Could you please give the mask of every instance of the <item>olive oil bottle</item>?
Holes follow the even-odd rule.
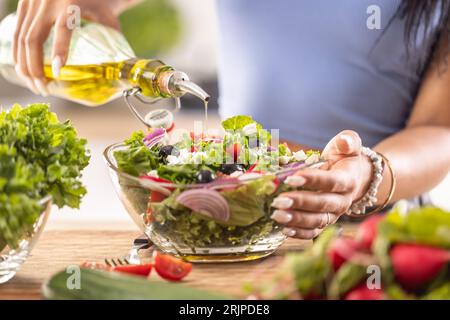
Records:
[[[88,22],[82,22],[80,26],[76,27],[73,31],[67,62],[62,68],[58,77],[53,76],[51,65],[51,46],[53,42],[53,30],[44,46],[44,73],[48,81],[48,90],[51,95],[73,101],[88,106],[96,106],[104,104],[122,95],[123,91],[133,88],[139,88],[140,94],[146,97],[155,99],[173,97],[178,98],[187,92],[193,94],[205,101],[210,97],[202,89],[190,81],[186,74],[171,67],[158,60],[136,58],[132,49],[122,34],[115,30],[96,23]],[[0,24],[0,72],[5,79],[19,85],[25,86],[24,82],[15,72],[12,54],[12,42],[17,19],[16,14],[11,14],[2,20]]]

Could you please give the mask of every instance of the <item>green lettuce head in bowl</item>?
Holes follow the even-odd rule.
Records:
[[[52,203],[59,207],[68,206],[78,209],[81,199],[87,192],[80,180],[82,170],[88,165],[89,157],[86,147],[86,140],[78,138],[76,131],[69,121],[60,122],[55,114],[49,111],[49,106],[45,104],[32,104],[25,108],[15,105],[8,111],[0,112],[0,283],[4,283],[13,277],[25,260],[38,238],[44,227],[49,214]]]
[[[125,142],[109,146],[104,153],[114,184],[119,196],[131,217],[159,249],[193,262],[219,262],[253,260],[269,255],[279,247],[285,239],[280,226],[270,218],[272,211],[271,204],[274,197],[290,188],[282,182],[285,178],[299,169],[319,162],[320,153],[312,151],[292,152],[286,145],[272,146],[271,135],[249,116],[236,116],[222,122],[223,134],[215,136],[189,133],[168,135],[164,129],[153,129],[148,133],[136,132]]]

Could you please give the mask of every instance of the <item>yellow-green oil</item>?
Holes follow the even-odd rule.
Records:
[[[173,70],[174,69],[158,60],[138,59],[131,59],[122,62],[106,63],[95,65],[91,64],[81,65],[67,65],[62,67],[58,77],[53,76],[51,65],[44,65],[44,72],[47,82],[49,94],[81,103],[90,106],[97,106],[108,102],[120,96],[124,90],[133,87],[139,87],[143,95],[151,98],[168,97],[167,93],[161,92],[158,82],[158,78],[161,73],[165,71]],[[13,66],[9,66],[10,72],[5,71],[9,74],[15,73]]]

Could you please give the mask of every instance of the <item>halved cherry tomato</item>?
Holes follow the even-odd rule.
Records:
[[[150,193],[150,201],[153,202],[160,202],[167,198],[167,196],[157,191],[153,190]]]
[[[234,144],[227,147],[227,153],[233,156],[233,161],[236,163],[238,160],[240,152],[240,144],[238,143],[234,143]]]
[[[113,268],[113,272],[114,271],[131,274],[146,277],[151,273],[152,268],[152,264],[143,264],[139,265],[122,265],[116,266]]]
[[[157,273],[163,278],[167,280],[174,281],[179,281],[185,277],[189,274],[192,268],[192,264],[184,261],[180,259],[167,254],[164,254],[158,251],[155,251],[153,256],[154,260],[154,267]]]

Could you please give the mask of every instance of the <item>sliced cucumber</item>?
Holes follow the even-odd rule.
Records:
[[[224,300],[233,299],[233,297],[192,288],[181,284],[147,279],[134,276],[123,275],[119,273],[80,268],[79,280],[78,284],[74,279],[78,275],[64,271],[59,272],[53,276],[43,285],[42,292],[44,298],[58,300],[63,299],[78,300],[181,300],[185,299],[194,300]],[[76,288],[79,283],[79,289]]]

